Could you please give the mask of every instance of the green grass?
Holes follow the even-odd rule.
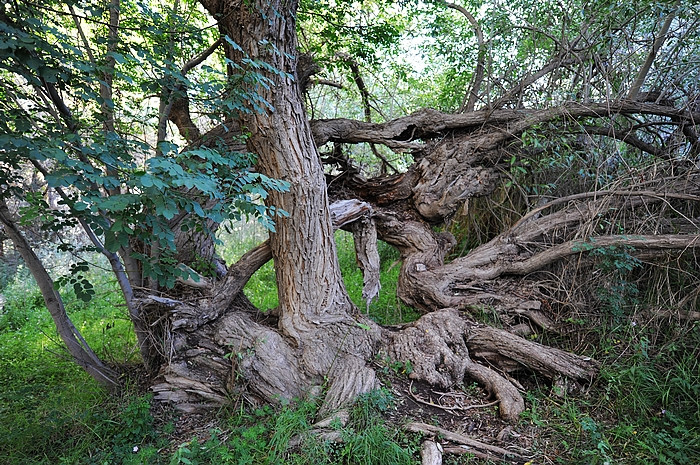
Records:
[[[528,408],[523,417],[523,424],[539,426],[542,432],[536,444],[542,454],[552,459],[554,463],[629,464],[659,463],[680,465],[700,462],[700,324],[672,325],[640,325],[629,323],[625,326],[613,325],[599,329],[601,340],[608,341],[597,356],[602,365],[600,375],[587,393],[572,396],[557,394],[545,386],[529,394],[527,401]]]
[[[181,445],[171,456],[170,464],[206,463],[211,464],[257,464],[264,465],[293,464],[302,465],[312,463],[316,465],[350,464],[355,465],[407,465],[415,463],[419,447],[416,436],[408,435],[387,425],[381,415],[393,404],[393,399],[387,391],[377,390],[361,396],[351,411],[347,425],[336,424],[331,426],[344,440],[340,443],[320,440],[311,430],[311,424],[319,405],[318,399],[308,399],[276,409],[268,406],[250,411],[244,410],[229,413],[221,423],[221,427],[210,431],[207,437],[193,439]],[[290,449],[290,440],[295,440],[298,446]]]
[[[114,418],[129,400],[125,398],[112,399],[86,373],[70,360],[61,343],[38,290],[26,271],[21,268],[2,291],[6,301],[0,316],[0,463],[15,464],[32,464],[79,463],[78,458],[101,446],[110,434],[109,427],[120,427]],[[98,293],[89,305],[66,293],[67,311],[88,342],[104,359],[123,364],[138,360],[134,347],[135,338],[114,284],[100,276],[92,276]]]
[[[397,285],[401,263],[398,251],[382,241],[378,241],[378,250],[380,257],[380,277],[381,289],[377,298],[373,300],[369,308],[369,316],[379,323],[386,325],[414,321],[421,315],[413,309],[400,302],[397,296]],[[336,233],[336,243],[338,250],[338,259],[346,288],[351,299],[361,311],[366,312],[366,303],[362,297],[363,281],[363,275],[357,264],[354,248],[353,235],[341,230]]]

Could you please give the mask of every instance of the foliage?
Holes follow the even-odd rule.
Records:
[[[108,252],[125,251],[141,262],[143,277],[155,279],[162,286],[172,287],[177,276],[188,278],[191,272],[176,259],[176,235],[188,230],[213,235],[212,225],[230,218],[256,217],[268,228],[274,230],[272,217],[286,213],[261,204],[270,190],[284,191],[287,185],[251,170],[256,156],[224,148],[182,147],[175,136],[163,138],[159,128],[167,122],[167,114],[144,115],[138,103],[147,103],[153,92],[160,94],[161,104],[182,96],[182,88],[195,88],[197,83],[212,89],[225,87],[226,74],[210,66],[199,72],[185,73],[178,64],[207,42],[209,34],[198,34],[202,14],[178,10],[178,6],[120,2],[122,21],[118,44],[105,45],[106,30],[99,25],[89,30],[80,26],[81,14],[106,15],[106,10],[78,4],[74,24],[64,15],[43,14],[41,10],[51,5],[4,4],[0,28],[11,41],[4,41],[1,48],[4,101],[8,115],[0,129],[3,197],[12,195],[23,202],[22,221],[56,233],[80,225],[97,236]],[[59,285],[70,283],[81,298],[88,300],[93,294],[89,283],[83,277],[87,264],[77,262]],[[40,170],[45,182],[24,193],[21,188],[23,175],[32,168]],[[253,97],[236,94],[236,87],[231,85],[218,97],[219,105],[231,105]],[[169,38],[174,27],[192,40],[176,43]],[[261,79],[254,70],[240,68],[241,79]],[[44,199],[50,190],[59,194],[58,209]],[[110,89],[105,88],[106,74],[112,79]],[[160,138],[148,144],[149,133]],[[47,99],[55,109],[46,108]]]

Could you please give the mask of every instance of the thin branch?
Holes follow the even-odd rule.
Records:
[[[656,146],[643,141],[636,136],[634,127],[622,129],[616,129],[612,127],[595,126],[585,125],[580,127],[584,133],[600,135],[615,139],[655,156],[663,157],[664,151]]]
[[[176,97],[178,93],[182,92],[183,84],[179,82],[172,91],[169,100],[169,104],[164,109],[165,114],[169,120],[173,122],[177,127],[182,137],[190,144],[202,137],[199,129],[192,120],[189,105],[189,99],[185,91],[183,97]],[[183,77],[191,70],[200,64],[215,52],[224,40],[220,37],[204,51],[198,54],[182,66],[181,71]]]
[[[199,65],[215,52],[218,47],[223,43],[223,38],[219,37],[216,41],[205,50],[197,55],[191,59],[182,67],[181,72],[183,76],[189,72],[192,69]]]
[[[79,20],[79,17],[76,13],[73,5],[69,3],[68,8],[73,18],[76,27],[89,59],[93,66],[97,67],[97,63],[85,34]]]
[[[651,49],[646,59],[628,93],[627,98],[632,100],[636,99],[641,88],[645,81],[658,52],[662,46],[667,36],[671,24],[678,10],[680,4],[680,0],[677,0],[673,5],[673,9],[667,16],[658,35],[654,41]]]
[[[370,95],[365,84],[360,72],[358,64],[346,53],[339,52],[338,56],[344,60],[348,65],[350,67],[353,79],[360,93],[364,111],[365,121],[371,124],[371,109],[369,99]],[[390,167],[394,173],[400,173],[384,156],[380,154],[373,142],[370,142],[369,145],[374,155],[381,160],[384,165]]]
[[[469,405],[465,407],[461,406],[446,406],[429,401],[424,400],[414,393],[412,389],[413,385],[412,381],[408,389],[404,391],[412,398],[412,399],[418,403],[428,406],[438,408],[451,413],[455,411],[466,411],[479,408],[485,408],[497,405],[500,401],[498,400],[483,404],[475,404]]]
[[[340,89],[344,89],[343,85],[334,81],[329,80],[325,79],[315,79],[312,83],[317,84],[324,85],[334,87]]]
[[[525,89],[544,76],[555,70],[567,65],[575,62],[575,58],[565,58],[562,53],[561,53],[545,65],[539,70],[526,76],[518,82],[515,86],[508,90],[499,98],[490,104],[491,108],[498,109],[517,97]]]
[[[444,2],[447,7],[458,11],[466,17],[474,29],[477,37],[478,45],[478,55],[476,69],[471,88],[466,94],[459,112],[473,112],[475,106],[484,75],[486,52],[486,45],[481,27],[475,17],[467,10],[463,7],[454,3]]]

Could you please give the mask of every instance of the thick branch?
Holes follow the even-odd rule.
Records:
[[[635,135],[636,129],[634,128],[616,129],[614,127],[596,126],[585,125],[580,127],[584,133],[600,135],[616,139],[638,149],[655,156],[662,157],[663,155],[663,150],[652,144],[645,142]]]
[[[546,110],[510,109],[489,111],[484,110],[463,114],[449,114],[430,109],[424,109],[410,115],[381,124],[342,119],[311,121],[316,145],[321,146],[330,141],[348,143],[374,142],[381,143],[398,150],[420,150],[422,145],[412,141],[433,137],[448,130],[472,130],[480,128],[485,124],[497,124],[510,123],[502,135],[493,137],[493,143],[499,143],[511,139],[524,130],[536,124],[563,117],[572,119],[583,117],[607,117],[619,114],[644,114],[669,117],[675,117],[693,122],[700,121],[700,112],[689,111],[668,106],[625,100],[586,104],[576,102],[569,102]]]
[[[171,106],[168,113],[168,118],[176,125],[181,136],[190,144],[201,137],[201,133],[196,125],[192,120],[189,105],[189,100],[186,89],[182,90],[182,85],[179,83],[173,91],[175,95]],[[199,65],[215,52],[222,42],[222,38],[218,38],[213,44],[184,64],[180,72],[184,76],[192,69]]]
[[[549,248],[542,252],[538,253],[526,260],[505,265],[499,270],[494,270],[497,274],[493,275],[491,279],[504,274],[511,274],[524,275],[542,269],[546,266],[562,259],[568,256],[588,251],[619,245],[631,247],[636,250],[645,251],[678,250],[682,251],[700,247],[700,235],[660,235],[638,236],[613,235],[609,236],[596,236],[585,241],[573,240]]]

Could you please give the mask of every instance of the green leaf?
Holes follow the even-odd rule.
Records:
[[[117,63],[122,64],[127,63],[127,61],[129,61],[125,56],[120,53],[111,51],[113,52],[108,52],[107,55],[108,56],[112,57]]]

